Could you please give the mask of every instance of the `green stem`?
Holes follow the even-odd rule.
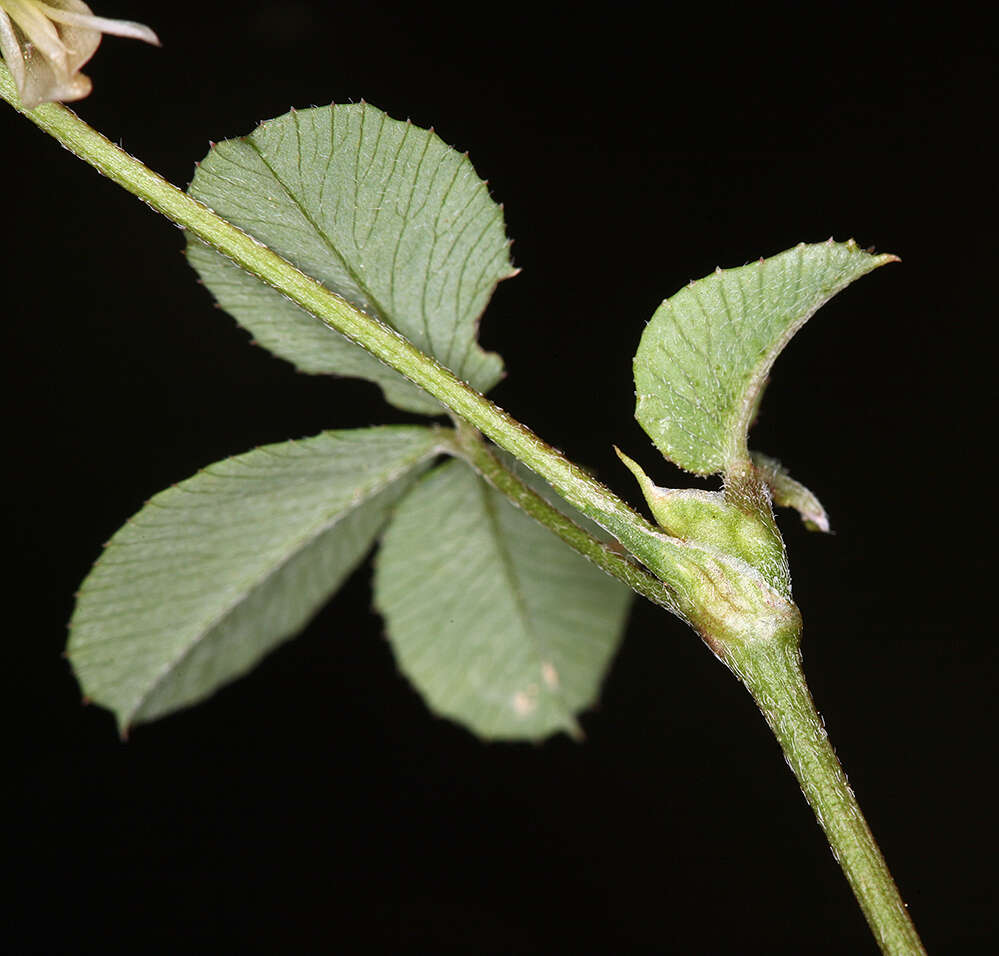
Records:
[[[459,417],[476,425],[487,436],[546,479],[565,499],[602,525],[599,515],[616,524],[642,528],[658,536],[654,528],[616,495],[525,427],[385,324],[353,307],[277,254],[147,168],[61,105],[46,103],[29,112],[21,109],[8,71],[0,65],[0,94],[26,117],[84,161],[263,282],[282,293],[325,324],[350,339],[429,392]]]
[[[292,264],[147,168],[61,105],[46,103],[29,112],[21,108],[8,71],[0,64],[0,94],[22,114],[87,163],[259,279],[288,297],[313,316],[371,353],[437,398],[451,411],[468,422],[548,481],[566,500],[616,537],[673,589],[684,587],[686,565],[683,544],[667,537],[594,478],[387,325],[357,309],[296,268]],[[658,603],[685,618],[677,602],[661,591]],[[671,561],[664,567],[661,557],[665,546]]]
[[[612,546],[601,541],[583,529],[529,487],[486,446],[479,431],[462,420],[455,418],[456,429],[452,446],[453,453],[465,460],[495,488],[515,504],[600,568],[652,602],[677,614],[676,602],[670,591],[662,581],[631,561]]]
[[[687,619],[698,606],[697,591],[689,585],[704,575],[705,553],[659,531],[590,475],[386,325],[356,309],[266,247],[145,167],[62,106],[47,103],[29,112],[22,109],[8,70],[0,63],[0,96],[84,161],[326,324],[396,369],[548,481],[562,497],[616,537],[656,574],[654,578],[584,532],[528,489],[489,453],[473,430],[462,430],[455,440],[455,452],[470,461],[496,487],[583,554],[654,602]],[[924,952],[812,706],[796,657],[781,658],[783,642],[750,642],[742,647],[737,640],[723,656],[760,704],[818,816],[886,954]]]
[[[801,657],[796,637],[783,640],[754,643],[732,648],[726,661],[749,690],[768,723],[817,818],[883,953],[887,956],[925,956],[925,950],[831,744],[823,722],[814,705],[801,666]]]

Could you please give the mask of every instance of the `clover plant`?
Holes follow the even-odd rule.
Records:
[[[829,239],[714,273],[668,296],[650,319],[634,356],[636,415],[652,446],[619,450],[656,520],[652,522],[485,397],[503,374],[503,360],[477,345],[477,325],[497,283],[514,275],[502,214],[469,160],[433,134],[362,103],[294,111],[210,148],[185,195],[59,105],[20,100],[12,74],[0,68],[0,92],[11,104],[70,150],[186,230],[188,260],[216,301],[264,347],[304,372],[368,378],[397,408],[426,416],[426,424],[341,430],[254,449],[214,464],[153,498],[113,536],[80,589],[67,651],[85,696],[113,711],[121,731],[192,704],[243,674],[279,643],[294,636],[375,548],[374,598],[400,666],[431,708],[486,738],[537,740],[558,732],[577,734],[577,716],[595,701],[636,592],[688,624],[754,696],[810,803],[884,953],[922,953],[922,946],[815,710],[800,668],[801,616],[793,600],[789,561],[771,505],[790,507],[815,531],[829,530],[828,518],[815,495],[790,477],[775,458],[749,449],[748,437],[773,363],[793,335],[832,295],[893,258]],[[695,476],[720,476],[718,491],[663,489],[650,478],[670,473],[656,453]],[[27,4],[1,5],[16,18]]]

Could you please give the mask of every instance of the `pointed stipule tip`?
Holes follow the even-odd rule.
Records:
[[[639,466],[616,445],[612,445],[613,449],[620,460],[625,466],[630,471],[637,477],[640,472]]]
[[[826,514],[809,516],[802,515],[801,519],[807,530],[820,533],[829,534],[833,534]]]

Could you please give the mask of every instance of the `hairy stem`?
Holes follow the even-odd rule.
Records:
[[[686,619],[697,618],[698,598],[688,585],[704,575],[705,551],[668,536],[653,526],[597,480],[385,324],[354,308],[284,259],[148,169],[62,106],[48,103],[28,112],[21,106],[8,69],[0,63],[0,96],[84,161],[329,326],[378,357],[441,401],[455,416],[475,426],[457,431],[453,451],[474,465],[492,484],[577,550],[651,600]],[[781,744],[813,807],[880,943],[885,954],[920,954],[924,951],[812,705],[798,662],[797,650],[778,640],[734,643],[723,656],[755,698]],[[656,575],[652,576],[583,531],[520,482],[480,441],[479,430],[546,480],[567,501],[612,534]]]
[[[750,691],[780,745],[850,885],[864,915],[885,956],[925,956],[925,950],[831,744],[823,722],[814,705],[801,666],[801,659],[797,640],[762,642],[733,649],[726,661]]]
[[[8,71],[0,64],[0,96],[81,159],[259,279],[282,293],[316,318],[371,353],[437,398],[453,413],[467,421],[548,481],[566,500],[616,537],[671,588],[682,588],[687,572],[684,544],[667,537],[583,469],[573,463],[539,437],[384,323],[358,310],[280,256],[156,174],[61,105],[46,103],[29,112],[21,108]],[[658,603],[683,616],[676,601],[665,600],[666,592],[662,590]],[[662,549],[669,551],[671,566],[662,567]]]
[[[529,487],[487,447],[479,431],[456,417],[456,429],[453,445],[454,454],[464,459],[498,491],[580,553],[610,575],[620,580],[636,592],[673,613],[677,612],[675,600],[663,582],[616,550],[610,545],[601,541],[579,526]]]
[[[256,240],[222,218],[124,152],[62,105],[47,103],[29,112],[19,108],[7,71],[0,66],[0,93],[28,118],[87,163],[259,279],[284,294],[316,318],[381,359],[440,400],[445,406],[463,419],[474,422],[480,430],[548,480],[571,504],[587,512],[606,512],[628,522],[648,523],[615,495],[533,433],[385,324],[357,309]]]

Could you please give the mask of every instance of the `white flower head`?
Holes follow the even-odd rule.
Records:
[[[78,100],[88,95],[91,89],[91,80],[80,72],[83,65],[92,57],[105,33],[138,39],[159,46],[158,37],[150,28],[134,22],[108,19],[94,16],[90,8],[80,0],[0,0],[0,49],[15,81],[23,106],[32,110],[42,102]]]

